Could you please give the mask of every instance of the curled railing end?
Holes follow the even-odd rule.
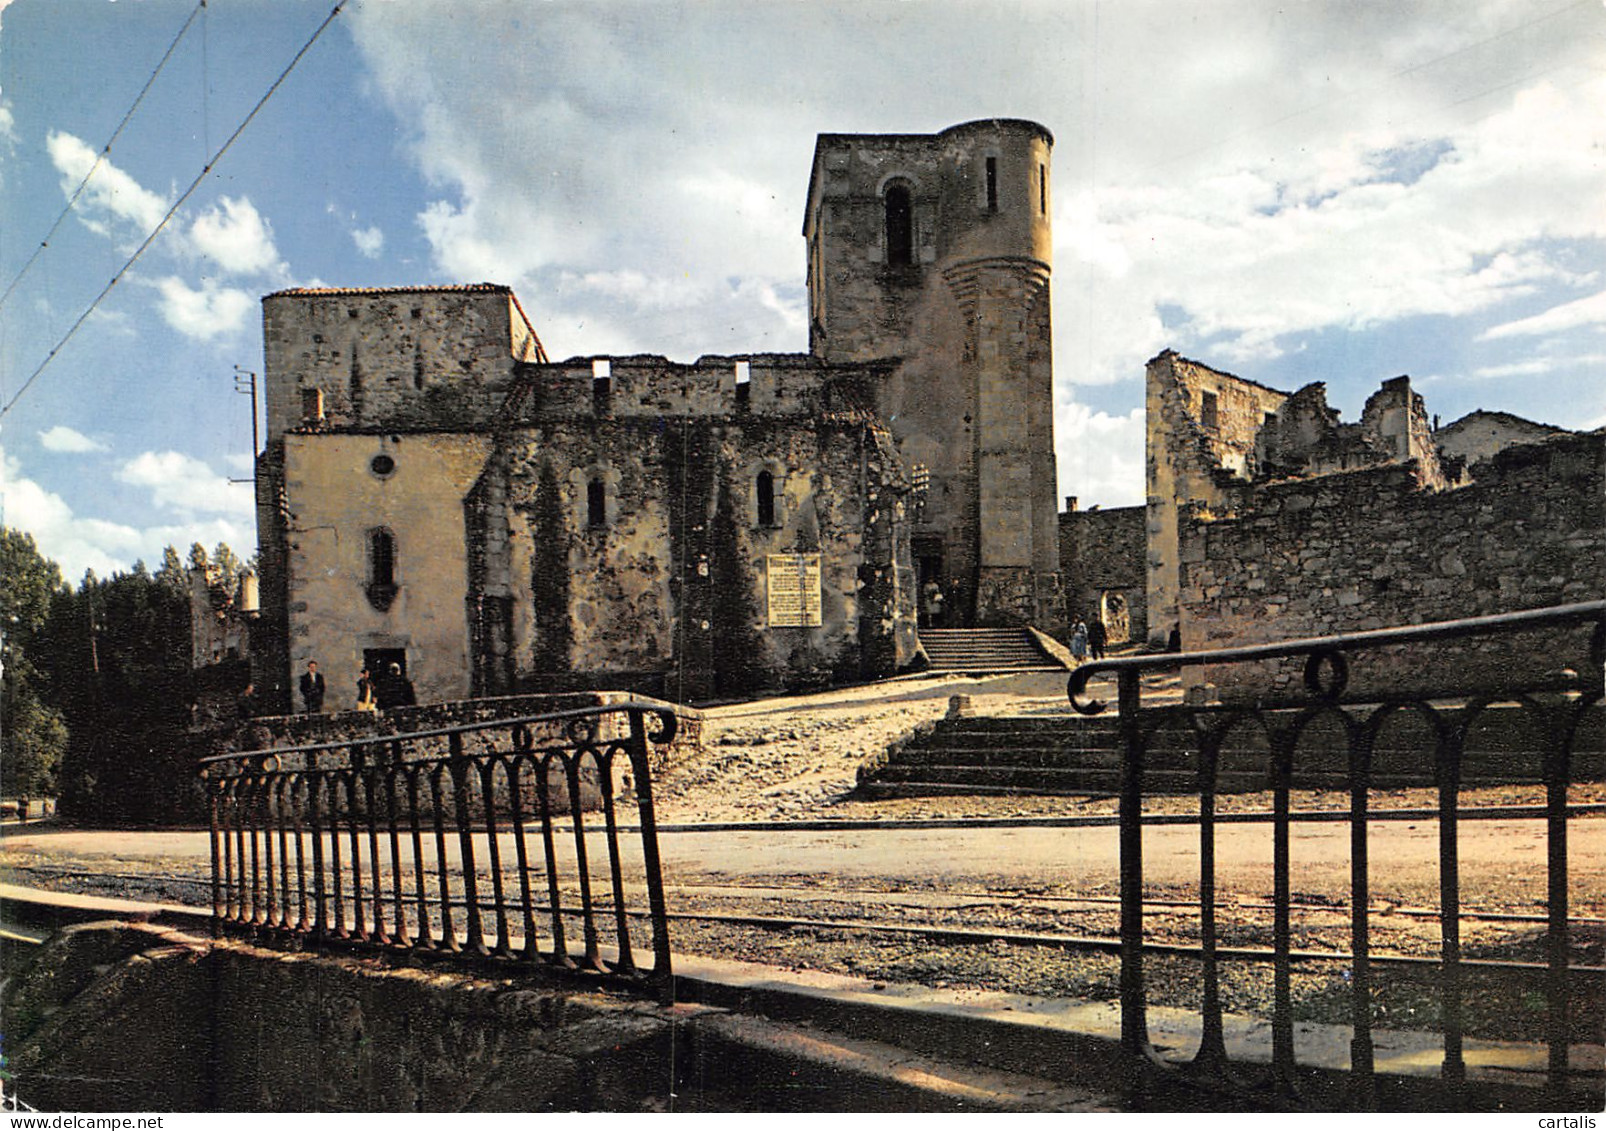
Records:
[[[1068,680],[1067,687],[1067,694],[1072,706],[1079,714],[1091,716],[1102,713],[1107,707],[1104,701],[1095,699],[1083,701],[1080,697],[1085,693],[1093,673],[1090,667],[1080,667],[1073,671]]]
[[[677,715],[674,709],[666,707],[656,707],[647,712],[648,718],[656,718],[657,728],[648,730],[647,739],[655,745],[666,745],[673,741],[677,733],[679,724]]]

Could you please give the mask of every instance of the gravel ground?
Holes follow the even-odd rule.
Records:
[[[703,751],[667,769],[654,784],[660,823],[783,822],[802,819],[933,819],[1114,815],[1112,798],[1030,797],[950,797],[868,800],[852,796],[861,762],[947,712],[950,695],[968,694],[977,713],[1056,713],[1066,710],[1062,672],[974,680],[937,677],[705,709]],[[853,929],[800,926],[776,929],[676,920],[670,932],[678,951],[851,974],[878,981],[1003,990],[1046,997],[1112,999],[1118,991],[1116,955],[1003,942],[946,942]],[[919,899],[919,887],[905,884],[886,898],[842,889],[832,876],[796,876],[777,883],[789,891],[762,896],[713,891],[717,877],[671,876],[671,911],[924,924],[1003,932],[1117,936],[1117,908],[1083,899],[1116,894],[1048,884],[1013,893],[981,876],[965,878],[975,900]],[[27,865],[207,877],[195,861],[46,860],[8,852],[17,882],[175,902],[204,904],[205,889],[169,881],[57,876],[47,880]],[[1468,1033],[1493,1038],[1531,1037],[1542,1027],[1543,987],[1533,976],[1468,974]],[[1373,1013],[1379,1026],[1435,1029],[1440,1001],[1433,971],[1374,966]],[[1433,907],[1439,892],[1389,888],[1389,901],[1373,918],[1373,951],[1433,957],[1441,946],[1437,920],[1392,913],[1396,905]],[[1294,1008],[1301,1019],[1349,1023],[1351,972],[1343,960],[1297,964],[1293,977]],[[1545,961],[1543,924],[1467,920],[1461,928],[1465,956]],[[1294,949],[1346,951],[1350,945],[1346,893],[1296,893],[1296,901],[1328,909],[1295,916]],[[1271,946],[1270,913],[1254,906],[1269,893],[1221,891],[1219,938],[1223,946]],[[1146,963],[1152,1002],[1197,1009],[1202,995],[1201,964],[1193,958],[1156,955]],[[1228,1011],[1269,1017],[1273,990],[1270,964],[1232,961],[1222,966],[1222,1001]],[[1478,909],[1542,913],[1542,877],[1517,871],[1477,893]],[[1192,944],[1199,940],[1196,910],[1154,909],[1145,920],[1152,939]],[[1574,1040],[1602,1041],[1602,998],[1597,977],[1575,996],[1571,1012]],[[1466,790],[1466,806],[1543,802],[1542,787]],[[1575,935],[1574,963],[1606,963],[1606,935],[1594,924]],[[1373,808],[1434,807],[1435,790],[1377,792]],[[1295,809],[1346,809],[1344,794],[1302,790],[1292,798]],[[1269,794],[1222,796],[1221,812],[1269,809]],[[1157,798],[1147,808],[1154,812],[1195,813],[1195,799]],[[1574,907],[1575,916],[1606,917],[1606,893],[1596,892]],[[1573,801],[1606,801],[1606,784],[1575,787]],[[1154,891],[1150,898],[1191,900],[1193,890]]]

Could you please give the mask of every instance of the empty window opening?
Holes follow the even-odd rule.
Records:
[[[997,158],[990,156],[985,159],[986,202],[988,211],[995,213],[998,209],[998,191]]]
[[[885,195],[885,214],[887,261],[889,266],[909,266],[913,261],[911,200],[908,188],[902,185],[894,185],[887,189]]]
[[[763,470],[758,473],[756,480],[757,521],[760,526],[771,527],[776,525],[776,510],[774,494],[775,484],[775,477],[769,470]]]
[[[607,359],[595,359],[592,364],[592,386],[593,408],[596,415],[606,415],[611,407],[611,362]]]
[[[323,394],[321,388],[303,388],[301,392],[303,420],[310,422],[321,421],[324,417]]]
[[[398,589],[396,582],[396,547],[394,534],[386,528],[373,528],[368,535],[368,576],[367,595],[370,602],[375,608],[384,611],[388,609],[396,596]]]
[[[735,381],[739,385],[748,383],[751,379],[750,362],[743,360],[736,362],[734,367],[735,375]]]
[[[587,488],[587,514],[588,525],[593,528],[601,528],[607,525],[606,489],[602,478],[594,477],[589,482]]]
[[[1039,179],[1040,213],[1046,216],[1047,212],[1047,197],[1046,164],[1039,164]]]
[[[1201,408],[1201,422],[1207,428],[1215,429],[1219,425],[1217,394],[1207,391],[1202,393]]]

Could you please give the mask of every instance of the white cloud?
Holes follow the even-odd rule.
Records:
[[[1606,146],[1606,83],[1598,76],[1604,29],[1596,6],[1543,12],[1520,0],[1454,5],[1216,4],[1207,17],[1171,0],[1135,0],[1119,5],[1025,3],[1000,22],[980,0],[928,5],[743,6],[726,2],[610,6],[607,20],[586,4],[549,3],[537,23],[517,4],[481,2],[472,20],[443,17],[461,6],[420,1],[356,9],[351,32],[433,193],[418,218],[439,273],[459,281],[498,280],[521,290],[553,357],[625,349],[684,356],[747,348],[806,349],[799,228],[815,132],[928,132],[991,112],[1040,120],[1056,133],[1054,360],[1060,396],[1081,385],[1140,384],[1144,361],[1168,345],[1229,367],[1301,353],[1314,338],[1395,326],[1411,318],[1486,319],[1503,304],[1576,286],[1580,242],[1606,238],[1598,155]],[[517,41],[565,65],[485,68],[485,43]],[[1099,497],[1075,481],[1105,474],[1062,461],[1065,493]],[[1124,457],[1124,498],[1141,489],[1141,459]],[[1154,86],[1154,59],[1167,60],[1164,89]],[[1061,406],[1064,427],[1093,425]],[[1137,452],[1129,424],[1120,450]],[[939,64],[944,82],[923,81]]]
[[[61,496],[23,474],[20,464],[0,449],[0,498],[3,502],[3,521],[7,526],[33,534],[42,555],[60,565],[64,579],[75,586],[89,568],[102,577],[130,568],[140,558],[153,568],[161,559],[163,548],[169,544],[183,550],[197,541],[209,547],[225,541],[244,557],[255,551],[254,520],[238,507],[233,514],[141,527],[77,514]]]
[[[262,274],[282,269],[269,226],[248,198],[219,197],[217,204],[199,214],[189,227],[189,239],[195,251],[212,260],[226,273],[241,275]]]
[[[1144,503],[1145,422],[1142,408],[1120,415],[1112,415],[1073,401],[1056,406],[1056,445],[1062,493],[1078,497],[1081,505],[1128,506]]]
[[[194,289],[175,275],[156,280],[155,285],[161,296],[161,312],[168,324],[188,337],[208,341],[243,329],[248,315],[255,306],[255,299],[247,291],[223,287],[209,281],[203,283],[200,289]]]
[[[375,225],[366,228],[354,230],[350,233],[358,252],[366,258],[371,259],[376,259],[381,255],[384,245],[384,235],[381,229]]]
[[[116,473],[116,478],[122,482],[149,490],[153,504],[159,507],[187,512],[211,511],[237,514],[243,518],[252,512],[254,506],[249,485],[230,483],[227,477],[217,473],[205,462],[179,452],[169,450],[161,452],[146,452],[125,463]]]
[[[1537,315],[1500,324],[1484,331],[1478,340],[1487,340],[1518,336],[1549,334],[1581,327],[1606,325],[1606,290],[1594,295],[1556,306]]]
[[[1207,344],[1210,355],[1230,362],[1279,356],[1288,337],[1333,328],[1367,329],[1418,315],[1466,316],[1550,286],[1578,282],[1557,241],[1606,238],[1606,211],[1599,208],[1599,166],[1591,154],[1606,146],[1606,82],[1593,82],[1567,93],[1542,86],[1518,93],[1506,110],[1443,137],[1371,134],[1359,149],[1351,138],[1272,165],[1264,162],[1197,183],[1103,187],[1069,203],[1056,286],[1125,312],[1115,326],[1129,338],[1144,315],[1172,310],[1171,338]],[[1155,342],[1143,337],[1125,348],[1095,353],[1095,364],[1110,367],[1076,379],[1096,381],[1135,377]],[[1599,296],[1486,336],[1572,326],[1606,317],[1606,296]],[[1410,186],[1376,177],[1402,149],[1434,154]]]
[[[1481,366],[1472,371],[1471,376],[1480,379],[1491,379],[1521,376],[1539,376],[1589,367],[1597,368],[1606,367],[1606,354],[1595,353],[1575,356],[1541,357],[1513,363]]]
[[[50,452],[67,453],[85,453],[109,450],[105,445],[86,436],[67,426],[58,425],[38,433],[41,446]]]
[[[81,217],[94,228],[101,215],[130,223],[142,237],[154,230],[169,208],[169,201],[145,189],[132,177],[117,167],[109,159],[102,162],[89,181],[77,206]],[[92,147],[72,134],[57,131],[47,137],[47,149],[53,163],[61,176],[61,188],[65,197],[70,197],[79,184],[95,165],[97,154]]]

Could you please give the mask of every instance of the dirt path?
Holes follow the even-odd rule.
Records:
[[[847,801],[862,761],[946,714],[952,695],[968,695],[977,714],[1058,712],[1067,708],[1065,672],[1042,672],[977,678],[934,676],[704,709],[704,747],[701,753],[668,769],[655,784],[661,820],[672,822],[779,820],[850,814],[839,807],[852,804],[853,816],[875,816],[876,807]],[[961,799],[938,804],[930,815],[969,816],[976,807]],[[986,802],[986,812],[998,811],[999,802]]]

